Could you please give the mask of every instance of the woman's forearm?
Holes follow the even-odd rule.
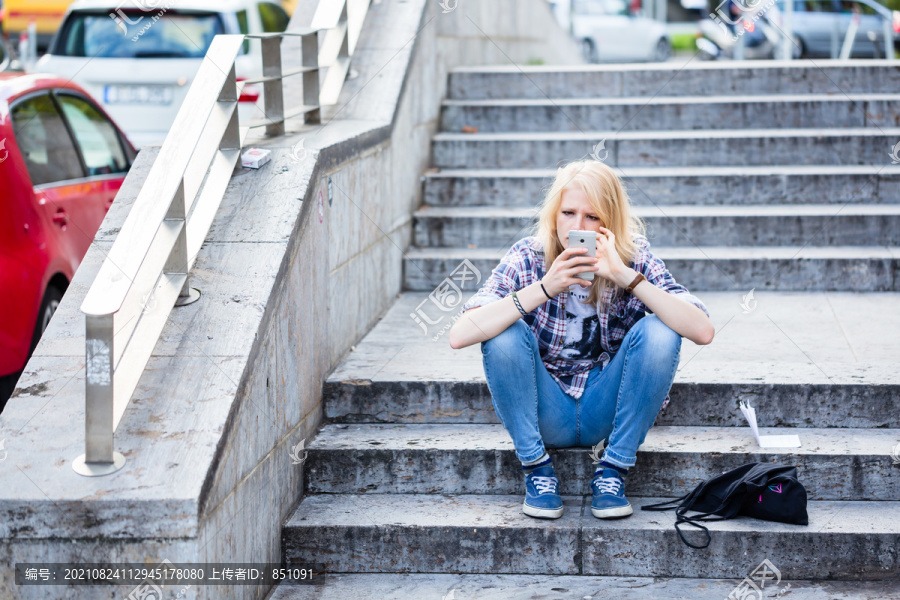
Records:
[[[633,289],[632,294],[639,299],[668,326],[676,332],[697,344],[704,345],[711,343],[715,333],[715,329],[707,315],[700,308],[657,287],[648,281],[642,281]],[[623,287],[628,286],[638,274],[634,269],[629,269],[621,275],[617,284]]]
[[[449,341],[452,348],[459,349],[491,339],[504,331],[522,316],[515,304],[511,296],[498,301],[466,311],[456,322],[448,333]],[[548,300],[540,286],[539,281],[516,292],[518,299],[526,313],[530,312]]]

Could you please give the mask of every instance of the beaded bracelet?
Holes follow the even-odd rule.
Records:
[[[524,316],[528,315],[527,314],[524,310],[519,300],[516,295],[516,291],[513,291],[511,295],[516,306],[520,313]]]

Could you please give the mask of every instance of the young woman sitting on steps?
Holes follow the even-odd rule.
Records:
[[[541,206],[536,234],[516,241],[477,293],[462,306],[465,312],[448,333],[454,350],[481,343],[485,374],[496,413],[510,435],[525,475],[524,513],[534,517],[557,518],[564,514],[558,481],[547,448],[595,446],[605,439],[607,443],[592,480],[592,514],[599,518],[626,517],[634,512],[624,493],[624,477],[636,461],[636,453],[661,408],[665,406],[679,361],[682,335],[697,344],[710,344],[715,332],[705,305],[672,277],[662,260],[652,254],[641,221],[633,215],[629,199],[617,175],[601,161],[576,161],[560,169]],[[597,231],[596,260],[586,255],[586,249],[569,246],[569,230]],[[593,270],[593,283],[575,276]]]

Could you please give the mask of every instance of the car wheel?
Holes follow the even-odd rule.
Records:
[[[584,59],[587,63],[594,63],[598,62],[598,58],[596,54],[596,49],[594,44],[592,40],[586,38],[582,40],[581,47],[582,54]]]
[[[672,49],[667,39],[661,38],[657,43],[654,54],[654,61],[659,62],[666,62],[672,57]]]
[[[38,315],[29,352],[29,357],[33,352],[37,345],[44,331],[45,331],[63,296],[63,292],[56,287],[52,285],[47,288],[41,304]]]

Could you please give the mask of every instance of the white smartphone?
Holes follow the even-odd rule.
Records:
[[[596,249],[597,233],[592,231],[569,230],[569,248],[578,247],[585,247],[588,251],[586,255],[595,258],[596,256]],[[575,277],[588,281],[593,281],[594,277],[594,272],[589,271],[576,274]]]

